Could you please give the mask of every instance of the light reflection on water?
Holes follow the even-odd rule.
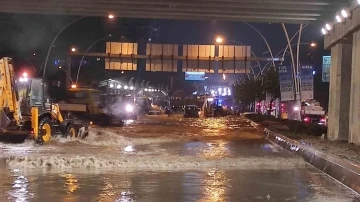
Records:
[[[208,147],[208,148],[203,150],[202,157],[209,159],[209,158],[220,157],[226,157],[230,156],[231,152],[228,147],[228,142],[220,140],[215,142],[209,143],[207,143]]]
[[[217,166],[210,166],[205,169],[185,170],[176,172],[144,171],[120,171],[105,169],[74,169],[67,170],[60,166],[55,170],[38,168],[31,170],[15,169],[11,172],[6,172],[6,169],[0,169],[0,201],[31,201],[38,202],[57,201],[76,202],[99,201],[103,202],[114,201],[130,202],[135,201],[157,202],[166,201],[198,201],[202,202],[211,201],[316,201],[316,197],[320,196],[326,201],[351,201],[353,195],[347,190],[330,180],[324,175],[313,169],[305,169],[255,170],[250,160],[251,169],[239,170],[224,170],[212,168]],[[232,118],[208,119],[184,119],[166,122],[167,118],[162,118],[158,123],[149,121],[141,125],[138,120],[120,129],[119,135],[130,134],[136,136],[143,134],[168,135],[168,133],[175,135],[194,134],[212,137],[202,141],[154,143],[140,147],[131,144],[124,137],[118,138],[117,134],[101,134],[102,138],[86,139],[88,144],[77,142],[51,144],[40,147],[35,147],[31,144],[22,145],[25,151],[19,149],[17,145],[4,146],[4,152],[24,155],[26,151],[37,152],[42,156],[54,157],[54,154],[64,157],[61,152],[81,155],[93,154],[95,159],[113,160],[125,153],[130,158],[141,152],[147,154],[146,158],[158,160],[157,163],[178,161],[178,156],[197,163],[199,159],[216,160],[231,157],[245,157],[251,160],[251,157],[284,157],[285,162],[290,154],[281,152],[266,141],[255,135],[250,125],[242,120]],[[228,136],[242,137],[240,141],[229,140]],[[22,168],[20,163],[11,168]],[[148,151],[155,152],[156,155],[148,155]],[[221,138],[211,138],[214,136],[224,136]],[[134,162],[140,164],[144,162]],[[25,159],[28,163],[29,159]]]
[[[229,179],[226,177],[226,173],[224,171],[220,171],[213,169],[208,172],[204,178],[203,181],[204,186],[203,191],[203,198],[198,201],[202,202],[213,201],[219,202],[222,202],[227,201],[226,198],[226,193]]]
[[[317,171],[312,169],[307,169],[280,171],[226,171],[215,169],[211,169],[207,171],[169,172],[106,172],[82,170],[60,174],[50,171],[30,171],[14,173],[12,186],[7,186],[4,181],[0,182],[0,192],[5,194],[0,197],[1,201],[32,201],[36,202],[51,201],[63,201],[67,202],[84,201],[97,201],[106,202],[114,201],[123,202],[144,201],[148,202],[171,201],[196,201],[200,202],[215,201],[220,202],[231,201],[316,201],[320,197],[324,201],[351,201],[355,195]],[[7,200],[3,200],[2,196],[6,196]],[[5,175],[0,178],[7,179]]]

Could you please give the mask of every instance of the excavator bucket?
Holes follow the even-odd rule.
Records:
[[[78,134],[78,138],[81,139],[82,139],[86,138],[89,132],[88,129],[88,127],[84,126],[82,127],[80,127]]]
[[[7,116],[4,110],[1,110],[0,113],[0,131],[5,131],[7,127],[11,122],[11,121]]]

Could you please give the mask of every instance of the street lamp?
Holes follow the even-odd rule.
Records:
[[[222,43],[223,42],[223,38],[221,37],[217,37],[216,39],[216,43]]]
[[[317,45],[317,44],[313,42],[313,43],[310,44],[311,47],[316,47]]]
[[[71,47],[71,50],[72,52],[76,52],[77,49],[73,47],[72,49]]]
[[[66,73],[68,72],[66,70],[61,67],[63,66],[59,66],[58,68]],[[70,75],[70,79],[71,83],[74,83],[71,77]]]
[[[57,39],[62,32],[68,27],[74,23],[80,20],[91,16],[83,16],[81,17],[80,17],[72,21],[63,27],[57,34],[53,40],[48,50],[47,55],[45,59],[44,66],[43,76],[45,76],[46,72],[46,71],[48,60],[51,50],[54,46],[54,44]],[[108,17],[110,19],[114,18],[114,16],[110,14]]]
[[[223,39],[225,38],[220,37],[217,37],[215,41],[217,42],[215,43],[220,43],[225,40]],[[228,40],[227,38],[227,41],[230,41],[238,44],[242,46],[246,46],[246,45],[240,42],[233,40]],[[253,74],[254,78],[256,77],[254,70],[252,66],[250,66],[250,68]],[[260,69],[262,69],[259,61],[257,61],[260,71],[262,70]],[[253,51],[251,49],[251,54],[255,57],[257,57]]]
[[[100,41],[101,41],[112,36],[110,33],[109,35],[101,38],[91,44],[87,49],[85,53],[87,53],[94,45]],[[79,74],[81,69],[81,66],[85,57],[84,55],[81,60],[79,65],[76,79],[76,83],[78,83]],[[110,16],[109,17],[110,19]]]
[[[48,60],[51,50],[54,45],[55,42],[61,33],[68,27],[74,23],[78,21],[87,17],[89,16],[84,16],[79,18],[78,18],[72,21],[62,28],[57,34],[53,40],[51,44],[47,53],[47,55],[45,59],[44,67],[43,76],[44,77],[46,73],[46,71]]]
[[[338,15],[335,17],[337,22],[340,23],[342,22],[342,20],[340,16]]]

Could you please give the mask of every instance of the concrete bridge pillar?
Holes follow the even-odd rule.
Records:
[[[349,131],[349,142],[355,144],[360,145],[360,31],[356,31],[353,35],[353,41],[352,58],[353,56],[352,65],[351,90],[350,114]]]
[[[339,43],[331,48],[331,65],[330,72],[329,103],[329,107],[328,114],[329,112],[328,129],[328,139],[333,141],[338,140],[342,140],[347,141],[349,134],[349,121],[350,99],[351,80],[352,54],[352,44],[347,44]],[[359,84],[360,82],[360,73],[356,79]],[[360,62],[360,55],[356,57],[358,57]],[[359,90],[359,96],[360,94],[360,88]]]

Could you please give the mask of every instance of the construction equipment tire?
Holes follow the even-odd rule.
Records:
[[[71,138],[77,138],[78,134],[78,132],[75,127],[75,126],[71,124],[67,127],[66,131],[67,135]]]
[[[40,120],[39,127],[39,135],[36,141],[38,142],[36,143],[43,144],[49,142],[52,136],[53,130],[53,128],[52,123],[50,119],[46,117],[44,117],[44,118]]]

